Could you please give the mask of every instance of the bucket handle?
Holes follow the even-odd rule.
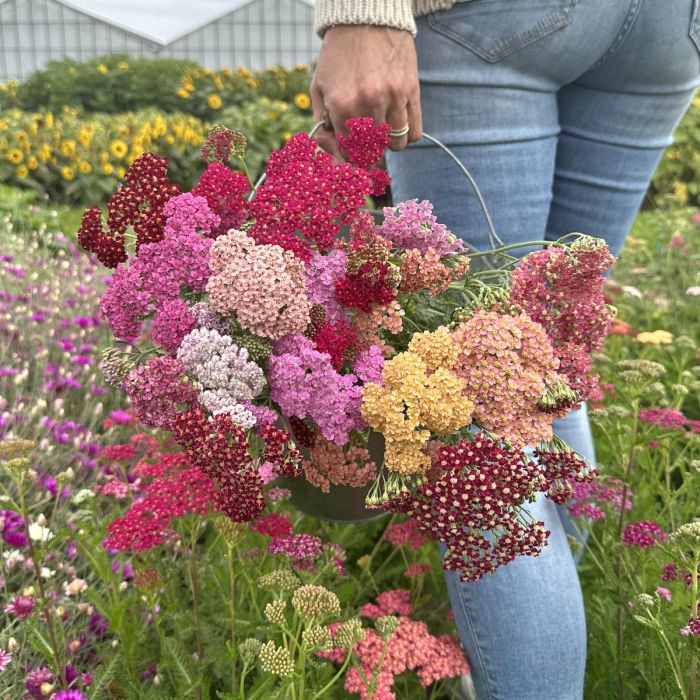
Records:
[[[470,172],[451,149],[435,137],[429,134],[424,132],[422,137],[439,148],[454,161],[466,178],[470,185],[476,197],[487,224],[490,243],[491,243],[492,250],[505,245],[496,232],[492,219],[483,196]],[[263,173],[255,184],[249,197],[248,202],[252,200],[257,192],[258,188],[263,184],[267,175]],[[308,134],[309,138],[313,138],[319,129],[327,125],[325,119],[315,124],[313,128]]]

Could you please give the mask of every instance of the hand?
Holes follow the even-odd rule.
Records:
[[[315,122],[321,121],[324,111],[328,113],[333,130],[321,128],[316,137],[322,148],[341,160],[334,132],[345,133],[344,123],[349,118],[359,116],[373,117],[377,121],[387,121],[396,131],[409,124],[408,136],[392,139],[391,149],[397,151],[406,147],[407,143],[419,140],[422,135],[422,126],[416,52],[413,38],[409,32],[392,28],[360,25],[330,27],[325,34],[311,86],[311,94]]]

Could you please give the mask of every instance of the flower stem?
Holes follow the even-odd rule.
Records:
[[[45,617],[53,656],[56,675],[59,679],[63,688],[68,688],[64,665],[62,661],[62,649],[57,640],[54,622],[54,608],[46,592],[41,576],[40,561],[29,532],[29,516],[24,495],[22,479],[17,479],[21,513],[24,521],[27,543],[42,603],[42,607]]]
[[[195,628],[195,639],[197,658],[197,667],[201,669],[202,659],[201,618],[200,615],[199,596],[197,570],[197,563],[195,554],[197,525],[192,530],[191,550],[189,568],[190,580],[192,593]],[[201,687],[195,688],[195,696],[197,700],[201,700]]]
[[[231,621],[231,644],[234,657],[232,661],[231,678],[231,693],[236,694],[238,685],[237,674],[237,664],[238,660],[237,649],[236,620],[236,583],[233,557],[234,553],[234,549],[231,545],[227,545],[230,582],[230,599]],[[245,679],[243,675],[241,682]]]

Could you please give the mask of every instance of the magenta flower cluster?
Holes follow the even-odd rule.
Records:
[[[324,438],[339,445],[344,445],[348,440],[350,431],[363,429],[364,423],[360,415],[362,389],[354,374],[341,375],[333,368],[330,356],[317,350],[311,340],[302,335],[292,335],[276,343],[275,352],[268,360],[268,377],[271,399],[278,403],[284,415],[290,417],[294,416],[302,420],[308,418],[315,422]]]

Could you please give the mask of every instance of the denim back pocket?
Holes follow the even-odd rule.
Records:
[[[431,13],[427,18],[428,24],[431,28],[470,50],[486,61],[494,63],[564,27],[571,21],[576,0],[470,0],[456,4],[449,10]]]

